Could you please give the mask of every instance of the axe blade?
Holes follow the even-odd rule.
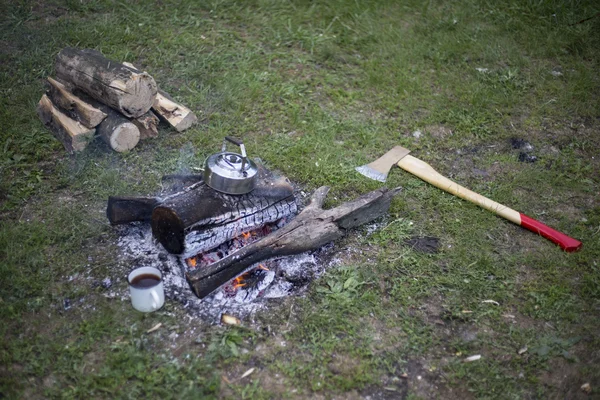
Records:
[[[368,178],[382,182],[386,181],[390,169],[395,165],[411,151],[401,146],[396,146],[376,160],[368,164],[354,168],[360,173]]]

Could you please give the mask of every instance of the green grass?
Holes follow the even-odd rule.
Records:
[[[0,336],[0,395],[9,398],[129,398],[133,397],[238,398],[386,397],[415,398],[576,398],[583,383],[590,382],[594,390],[600,385],[597,363],[600,298],[600,164],[597,153],[600,110],[600,17],[577,23],[600,12],[596,1],[352,2],[207,1],[118,2],[109,0],[21,2],[0,1],[0,280]],[[242,136],[251,156],[258,156],[309,192],[322,184],[333,187],[327,205],[334,205],[381,186],[356,174],[353,167],[367,163],[398,143],[463,185],[536,218],[583,241],[583,251],[568,255],[543,239],[394,168],[385,185],[403,187],[377,232],[353,231],[335,247],[344,263],[313,283],[306,297],[288,299],[238,328],[217,327],[180,318],[183,312],[175,303],[155,315],[139,316],[124,302],[108,299],[90,282],[112,275],[119,286],[115,232],[103,214],[108,195],[156,194],[163,174],[190,170],[219,148],[223,135]],[[141,143],[129,154],[116,154],[96,140],[81,154],[69,156],[38,120],[35,111],[46,77],[53,75],[53,57],[65,46],[97,49],[112,59],[132,62],[150,72],[163,88],[196,112],[202,122],[182,134],[162,127],[159,137]],[[441,240],[436,254],[421,254],[403,243],[412,236],[435,236]],[[535,164],[518,162],[519,150],[511,148],[511,138],[523,139],[534,145]],[[144,333],[159,321],[183,335],[173,348],[166,332]],[[462,363],[465,356],[482,354],[480,362]],[[241,380],[236,379],[252,367],[256,372]],[[74,304],[64,311],[65,298]]]

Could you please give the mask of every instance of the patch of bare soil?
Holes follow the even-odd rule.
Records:
[[[249,384],[258,381],[262,390],[271,393],[275,398],[292,399],[325,398],[325,396],[310,392],[310,383],[301,388],[296,388],[283,373],[279,373],[270,360],[279,360],[284,361],[288,357],[293,357],[293,361],[301,364],[310,361],[308,355],[301,353],[288,354],[286,341],[279,334],[274,334],[254,348],[251,358],[244,363],[236,363],[222,373],[221,397],[230,398],[235,395],[235,389]]]
[[[466,400],[474,398],[472,394],[463,388],[455,388],[447,385],[439,368],[447,363],[445,359],[432,361],[424,359],[416,360],[411,358],[405,366],[405,371],[400,377],[386,377],[382,379],[381,385],[368,387],[360,391],[360,398],[364,399],[379,400],[405,399],[410,396],[425,399]]]
[[[34,20],[44,19],[45,22],[48,23],[52,22],[61,17],[69,12],[68,8],[61,5],[57,2],[53,1],[42,1],[38,2],[34,2],[31,11]],[[84,0],[79,0],[83,3],[87,1]]]
[[[540,382],[548,389],[547,391],[550,395],[549,399],[561,399],[584,400],[598,398],[600,391],[600,379],[589,374],[589,371],[596,371],[600,362],[600,351],[596,350],[590,354],[588,346],[581,344],[572,349],[572,353],[586,361],[575,362],[567,360],[561,357],[556,358],[550,361],[548,369],[540,375]]]

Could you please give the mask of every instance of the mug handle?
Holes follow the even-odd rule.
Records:
[[[152,303],[152,308],[156,310],[159,304],[159,298],[157,294],[153,289],[150,293],[154,301],[153,305]]]

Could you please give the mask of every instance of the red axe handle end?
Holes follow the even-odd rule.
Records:
[[[560,246],[565,252],[574,252],[579,250],[582,246],[581,242],[564,234],[520,212],[521,222],[521,226],[533,232],[537,233],[543,237]]]

